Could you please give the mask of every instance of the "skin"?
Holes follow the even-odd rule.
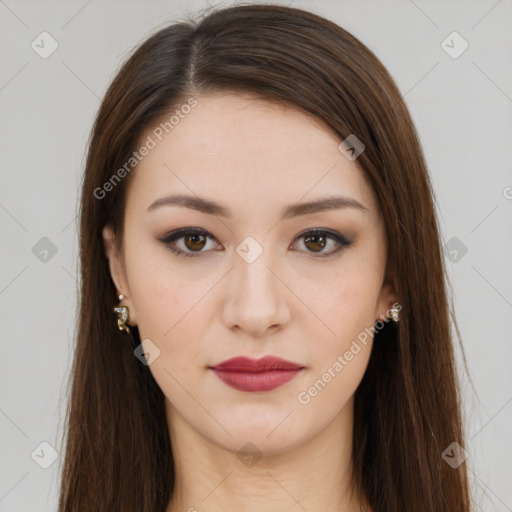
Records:
[[[389,308],[397,300],[392,282],[386,278],[387,243],[384,222],[373,191],[356,160],[350,161],[337,149],[341,140],[318,120],[298,110],[233,92],[195,96],[199,104],[142,160],[131,179],[126,202],[123,249],[118,253],[110,226],[104,228],[103,235],[112,278],[130,313],[129,325],[138,325],[141,340],[149,339],[161,352],[148,367],[166,397],[167,418],[177,472],[176,491],[166,512],[243,510],[251,512],[272,511],[361,511],[362,501],[350,498],[353,407],[354,394],[366,370],[373,342],[371,334],[359,352],[305,405],[297,397],[309,389],[348,350],[361,332],[374,326],[377,320],[389,317]],[[240,354],[256,359],[271,354],[306,366],[295,378],[275,390],[257,393],[243,392],[225,385],[209,367]],[[285,206],[333,195],[350,196],[368,209],[343,208],[281,220],[280,213]],[[152,202],[175,192],[209,198],[233,210],[233,218],[225,218],[178,206],[163,206],[147,212]],[[190,258],[174,254],[159,239],[175,229],[194,226],[210,233],[202,243],[186,235],[171,245],[199,255]],[[297,236],[314,227],[340,233],[354,242],[331,256],[321,258],[340,246],[328,237],[324,247]],[[255,239],[264,251],[250,264],[235,251],[248,235]],[[254,449],[261,458],[240,460]]]

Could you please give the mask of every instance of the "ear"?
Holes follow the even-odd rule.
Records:
[[[106,225],[103,229],[102,233],[106,257],[108,261],[110,274],[113,282],[116,288],[116,293],[118,297],[121,294],[125,296],[121,304],[128,307],[129,311],[129,319],[127,322],[128,325],[133,326],[137,325],[136,320],[135,309],[131,297],[127,279],[124,261],[115,244],[115,235],[110,225]]]
[[[385,321],[390,317],[391,319],[390,310],[395,304],[399,304],[399,300],[396,294],[396,289],[393,278],[390,276],[386,275],[377,303],[376,316],[376,321],[379,320]],[[400,311],[401,306],[397,305],[397,307]]]

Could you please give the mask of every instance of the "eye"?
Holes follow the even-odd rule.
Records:
[[[337,253],[344,248],[350,246],[354,241],[349,240],[339,233],[322,229],[315,229],[302,233],[296,238],[304,240],[303,244],[315,254],[322,254],[318,257],[327,257]],[[328,244],[329,239],[332,246],[339,246],[333,250],[321,252]]]
[[[203,251],[208,239],[212,240],[216,239],[207,232],[198,228],[184,228],[171,232],[159,240],[174,253],[186,257],[195,257],[199,256],[208,251]],[[303,233],[297,236],[296,240],[304,239],[304,246],[310,250],[314,254],[321,254],[317,257],[328,257],[351,245],[353,241],[349,240],[339,233],[323,229],[314,229]],[[325,247],[329,245],[328,240],[335,248],[329,252],[324,251]],[[177,243],[183,240],[183,244],[180,248],[176,247]]]
[[[201,254],[201,250],[205,247],[207,239],[214,239],[206,231],[196,228],[184,228],[177,230],[175,230],[159,240],[173,252],[179,255],[182,255],[186,257],[194,257]],[[183,239],[185,245],[184,249],[177,248],[172,244]],[[192,252],[187,252],[189,250]]]

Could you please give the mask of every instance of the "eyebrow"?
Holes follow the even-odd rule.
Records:
[[[368,208],[353,198],[345,196],[333,196],[318,199],[310,202],[292,204],[284,208],[281,214],[283,219],[287,219],[299,216],[337,209],[351,208],[363,211],[368,211]],[[164,206],[179,206],[189,208],[207,214],[228,218],[232,218],[233,215],[230,209],[214,201],[196,196],[191,196],[183,194],[173,194],[156,200],[148,207],[147,211],[151,211]]]

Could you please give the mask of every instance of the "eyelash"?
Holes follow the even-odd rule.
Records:
[[[188,235],[202,235],[213,240],[214,237],[204,230],[196,228],[183,228],[171,232],[159,240],[172,252],[180,256],[189,257],[199,257],[204,253],[200,252],[189,252],[178,249],[171,246],[171,243],[187,236]],[[315,255],[315,253],[310,253],[317,258],[326,258],[334,255],[343,249],[352,245],[353,241],[347,239],[339,233],[322,229],[312,229],[298,235],[296,239],[304,238],[309,235],[318,236],[324,236],[338,243],[339,247],[335,250],[323,255]]]

